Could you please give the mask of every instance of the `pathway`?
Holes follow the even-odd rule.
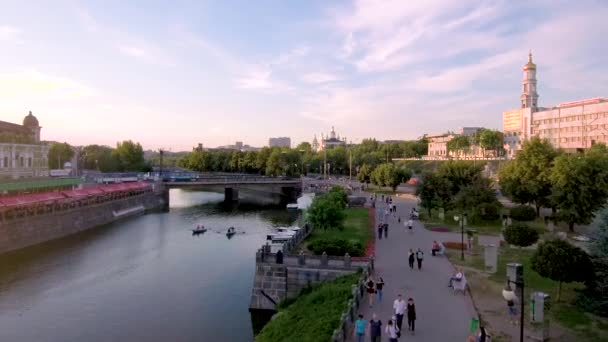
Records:
[[[402,223],[398,223],[396,218],[390,217],[389,222],[388,239],[376,240],[376,253],[374,277],[382,276],[385,282],[383,303],[374,303],[373,309],[368,307],[366,298],[361,312],[368,321],[375,312],[385,325],[393,314],[392,304],[398,294],[402,294],[405,300],[412,296],[416,304],[417,316],[415,336],[411,336],[407,330],[407,319],[404,317],[402,341],[451,341],[458,342],[465,341],[469,334],[470,321],[476,314],[469,296],[460,294],[454,295],[451,289],[447,287],[448,280],[454,269],[445,256],[432,256],[430,250],[433,240],[444,239],[445,235],[425,230],[419,221],[415,221],[412,234],[403,224],[403,219],[408,217],[411,209],[415,204],[414,200],[395,197],[398,215],[402,217]],[[421,248],[425,254],[421,271],[409,269],[407,258],[409,249]],[[376,210],[377,217],[383,213],[385,206],[381,204],[379,195]],[[383,341],[387,340],[383,329]]]

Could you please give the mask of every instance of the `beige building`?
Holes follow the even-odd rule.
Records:
[[[40,143],[40,136],[41,128],[37,119],[30,111],[23,121],[23,125],[0,121],[0,178],[40,177],[49,175],[48,162],[48,153],[49,147]]]
[[[508,157],[514,157],[522,147],[522,143],[531,137],[536,136],[546,139],[556,147],[571,152],[591,147],[595,143],[599,142],[608,143],[608,100],[601,98],[596,98],[566,103],[550,108],[538,107],[538,101],[536,73],[536,66],[532,61],[532,57],[530,53],[528,62],[524,67],[523,88],[521,98],[521,108],[503,112],[503,132],[505,136],[505,148]]]
[[[448,154],[447,143],[455,137],[455,135],[450,133],[446,133],[441,135],[427,136],[428,142],[428,149],[427,156],[433,158],[447,158]]]
[[[484,150],[473,143],[475,135],[484,128],[480,127],[461,127],[457,133],[448,132],[448,133],[437,135],[427,136],[428,142],[428,150],[427,157],[430,159],[437,159],[448,158],[463,159],[480,158],[484,157]],[[447,143],[455,137],[459,136],[468,136],[471,140],[471,147],[466,151],[450,152],[447,148]]]

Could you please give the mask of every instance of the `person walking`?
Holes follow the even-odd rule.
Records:
[[[424,257],[424,253],[422,252],[420,248],[419,247],[416,253],[416,257],[418,268],[418,270],[421,270],[423,258]]]
[[[393,308],[395,313],[396,319],[396,324],[400,331],[402,325],[403,319],[406,309],[406,303],[403,299],[401,294],[399,294],[397,299],[394,301]]]
[[[407,226],[409,231],[412,232],[413,226],[413,220],[410,218],[407,222]]]
[[[367,280],[366,285],[368,296],[369,307],[372,308],[373,306],[373,298],[375,294],[375,284],[372,277],[370,275]]]
[[[378,226],[378,238],[379,240],[382,239],[383,224],[381,223],[379,223]]]
[[[367,321],[365,320],[364,319],[362,314],[358,314],[358,318],[355,322],[355,335],[357,342],[363,342],[366,334],[367,326]]]
[[[382,322],[381,320],[377,319],[377,315],[373,312],[372,317],[372,318],[369,323],[369,328],[371,340],[371,342],[381,342]]]
[[[408,259],[410,269],[413,270],[414,268],[415,257],[415,253],[414,253],[413,249],[410,249]]]
[[[386,334],[389,338],[389,342],[398,342],[398,338],[400,337],[400,330],[393,319],[392,319],[390,320],[389,320],[385,329]]]
[[[382,277],[379,277],[377,281],[376,282],[376,290],[378,297],[378,303],[382,302],[383,295],[383,291],[384,281]]]
[[[383,228],[384,230],[384,235],[387,240],[388,237],[388,232],[389,224],[387,223],[385,223]]]
[[[408,300],[406,311],[407,309],[408,329],[409,330],[410,330],[412,335],[414,335],[415,328],[416,312],[414,300],[410,297]]]

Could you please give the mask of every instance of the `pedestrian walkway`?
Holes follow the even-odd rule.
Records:
[[[407,222],[411,209],[415,204],[415,200],[394,198],[394,202],[397,206],[397,216],[401,216],[401,224],[389,213],[389,224],[388,239],[376,240],[374,280],[381,275],[385,282],[383,303],[375,301],[372,308],[368,307],[366,297],[362,304],[361,311],[367,321],[371,320],[372,313],[376,313],[383,323],[382,342],[387,340],[384,328],[393,314],[393,302],[400,293],[406,302],[411,297],[415,300],[417,315],[415,336],[411,336],[407,328],[407,316],[404,320],[401,341],[443,341],[456,342],[465,341],[470,334],[469,329],[471,318],[477,317],[469,296],[460,294],[454,295],[451,289],[447,286],[454,269],[445,256],[432,256],[431,251],[432,242],[438,237],[437,233],[425,230],[419,221],[414,221],[414,232],[409,232],[403,222]],[[421,271],[409,269],[407,257],[410,249],[416,250],[420,247],[424,253],[424,259]],[[381,203],[378,195],[376,215],[377,223],[380,215],[384,215],[385,204]],[[365,341],[370,340],[367,335]],[[354,336],[349,337],[354,341]]]

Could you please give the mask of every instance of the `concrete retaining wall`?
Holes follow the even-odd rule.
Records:
[[[168,208],[168,192],[163,189],[141,195],[119,199],[112,201],[48,214],[22,218],[0,223],[0,253],[11,251],[65,236],[94,227],[110,223],[126,217],[141,214],[146,211]]]

